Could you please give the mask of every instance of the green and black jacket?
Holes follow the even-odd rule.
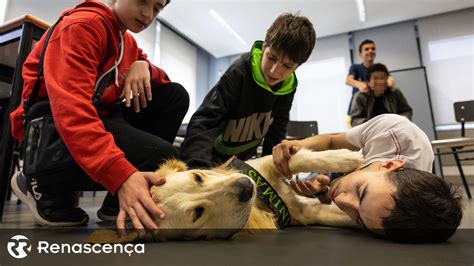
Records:
[[[239,159],[246,160],[255,155],[258,146],[263,140],[263,155],[271,154],[272,147],[282,141],[286,134],[289,115],[297,85],[297,80],[295,74],[272,88],[266,82],[261,72],[262,46],[263,42],[258,41],[253,44],[251,52],[244,54],[230,66],[218,82],[207,95],[201,105],[192,117],[187,129],[187,133],[180,151],[181,158],[191,167],[209,167],[222,162],[231,156],[236,154]]]

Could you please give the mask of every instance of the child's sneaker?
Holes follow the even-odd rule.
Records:
[[[87,224],[89,217],[84,211],[76,206],[76,195],[73,191],[67,194],[60,194],[56,195],[50,194],[40,193],[38,189],[38,181],[34,178],[27,178],[20,170],[11,178],[11,186],[13,191],[20,200],[27,205],[34,217],[35,221],[39,224],[46,226],[74,226]]]
[[[117,218],[119,211],[119,202],[117,197],[112,195],[109,191],[103,201],[101,208],[97,211],[97,217],[103,221],[111,222],[115,222]]]

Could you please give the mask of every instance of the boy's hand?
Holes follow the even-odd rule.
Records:
[[[135,112],[140,112],[140,107],[146,108],[147,102],[152,100],[152,96],[150,80],[150,75],[149,66],[148,62],[144,61],[136,61],[131,65],[129,70],[126,76],[121,97],[125,98],[126,107],[131,107],[131,101],[133,101],[134,109]]]
[[[330,180],[328,176],[324,175],[317,175],[301,180],[290,180],[290,185],[295,192],[300,195],[307,196],[312,196],[319,193],[323,193],[322,195],[318,195],[318,198],[322,204],[330,204],[332,200],[329,197],[328,193],[324,194],[324,192],[329,192],[329,188]]]
[[[390,89],[394,87],[395,85],[396,87],[396,83],[395,80],[392,76],[388,76],[387,79],[387,87],[391,88]]]
[[[128,216],[141,237],[145,237],[145,228],[158,232],[158,225],[154,222],[158,219],[162,220],[165,216],[164,211],[155,204],[150,195],[149,189],[151,185],[161,185],[165,183],[165,178],[158,176],[152,172],[136,172],[131,175],[128,178],[119,189],[117,194],[119,199],[120,209],[116,222],[119,233],[123,234],[125,229],[125,219]]]
[[[311,196],[318,193],[324,192],[329,190],[329,186],[330,180],[328,176],[324,175],[316,175],[305,179],[300,180],[298,179],[294,180],[290,180],[290,185],[295,192],[300,195],[307,196]]]
[[[367,83],[363,82],[360,82],[359,86],[358,87],[359,91],[363,92],[361,93],[366,93],[368,92],[368,88]]]
[[[293,141],[283,140],[281,143],[274,146],[272,152],[274,165],[275,165],[279,172],[283,174],[286,178],[291,179],[292,173],[289,168],[289,164],[288,162],[292,155],[299,151],[303,147],[298,141],[294,140]]]

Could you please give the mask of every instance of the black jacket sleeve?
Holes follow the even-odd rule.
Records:
[[[359,92],[357,92],[354,96],[352,103],[351,112],[351,123],[352,127],[354,127],[363,123],[367,121],[368,119],[368,103],[367,98],[363,93]]]
[[[264,139],[263,146],[262,155],[267,155],[272,154],[272,148],[283,140],[286,136],[289,119],[289,113],[292,106],[295,91],[291,92],[293,93],[283,96],[279,97],[272,111],[273,117],[273,121]]]
[[[410,120],[412,120],[412,116],[413,112],[411,107],[408,103],[402,92],[398,89],[395,89],[391,92],[395,94],[397,102],[397,113],[400,115],[404,116]]]
[[[187,163],[192,168],[208,168],[214,166],[211,161],[212,157],[212,151],[215,141],[218,136],[225,128],[228,118],[228,112],[233,109],[240,96],[240,90],[243,81],[241,72],[234,68],[229,68],[224,74],[218,82],[207,95],[201,105],[192,117],[187,128],[187,134],[181,146],[180,151],[181,159]]]

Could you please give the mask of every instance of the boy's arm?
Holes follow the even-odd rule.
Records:
[[[239,98],[239,90],[242,83],[238,74],[227,71],[205,98],[201,105],[192,117],[187,128],[186,136],[181,146],[180,151],[181,159],[185,161],[189,166],[194,168],[201,167],[208,168],[214,166],[212,163],[212,152],[216,138],[222,133],[227,121],[227,116],[230,111],[237,102]]]
[[[94,87],[98,74],[98,70],[106,50],[104,41],[107,34],[104,28],[97,24],[93,25],[86,23],[74,23],[61,31],[61,41],[54,41],[49,43],[44,60],[44,78],[55,126],[59,135],[77,163],[93,180],[103,185],[108,191],[115,193],[126,179],[137,170],[126,158],[122,150],[116,146],[113,136],[105,130],[104,126],[91,102]]]
[[[289,119],[289,114],[292,104],[294,96],[294,92],[289,95],[281,96],[277,101],[273,109],[273,121],[267,133],[264,138],[262,154],[267,155],[272,153],[272,148],[283,140],[286,136]]]
[[[290,178],[292,174],[293,174],[289,168],[288,162],[292,155],[302,148],[305,148],[316,151],[321,151],[331,149],[339,149],[344,148],[354,150],[359,149],[349,142],[346,133],[340,133],[338,134],[328,134],[312,136],[312,137],[301,140],[286,141],[286,140],[279,144],[274,147],[272,152],[274,165],[283,175]]]
[[[354,87],[358,88],[360,92],[366,93],[368,90],[367,84],[364,82],[356,80],[353,75],[349,74],[346,79],[346,85],[351,86],[349,87]]]
[[[358,68],[356,64],[354,64],[350,67],[348,75],[346,79],[346,85],[357,88],[362,92],[365,93],[368,91],[368,88],[365,82],[357,80],[356,77],[360,77],[361,75]]]
[[[368,108],[367,104],[367,100],[361,92],[358,92],[354,97],[351,108],[351,123],[352,127],[359,125],[367,121],[368,120],[367,116]]]

